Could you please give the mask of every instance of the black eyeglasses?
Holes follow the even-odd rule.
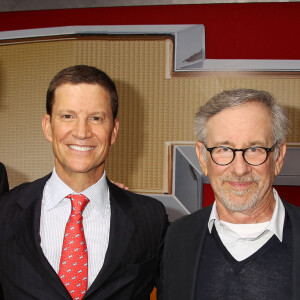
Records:
[[[225,146],[212,147],[210,148],[205,147],[210,153],[212,159],[216,164],[224,166],[230,164],[234,159],[237,151],[241,151],[244,159],[247,163],[253,166],[257,166],[263,164],[267,159],[271,151],[275,149],[277,142],[270,148],[258,146],[248,147],[244,149],[235,149]]]

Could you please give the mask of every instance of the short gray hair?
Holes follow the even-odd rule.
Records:
[[[272,134],[273,142],[279,145],[285,141],[289,128],[288,129],[289,122],[286,110],[276,102],[275,98],[267,91],[250,89],[236,89],[224,91],[211,98],[205,105],[201,106],[196,114],[194,123],[195,127],[195,133],[197,140],[206,144],[207,140],[207,122],[212,117],[225,109],[241,105],[247,102],[256,101],[262,103],[269,109],[272,123]]]

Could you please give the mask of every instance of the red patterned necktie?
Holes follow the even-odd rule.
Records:
[[[58,275],[74,300],[81,300],[83,297],[87,289],[88,267],[88,253],[84,234],[82,220],[82,212],[90,200],[81,194],[75,195],[70,194],[66,198],[71,199],[72,210],[68,221],[66,225],[64,238],[59,270]]]

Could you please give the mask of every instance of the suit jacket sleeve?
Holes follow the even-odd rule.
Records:
[[[8,191],[9,189],[8,180],[6,171],[5,167],[1,162],[0,165],[0,194],[1,194]]]

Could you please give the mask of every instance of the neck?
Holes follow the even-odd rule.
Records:
[[[86,173],[69,172],[65,172],[65,170],[57,169],[56,167],[56,172],[60,179],[66,184],[74,191],[77,193],[80,193],[97,182],[103,175],[104,171],[104,167],[102,170],[95,169]]]
[[[242,211],[240,212],[232,211],[225,207],[220,201],[216,200],[217,209],[220,220],[232,223],[239,224],[250,224],[266,222],[271,220],[274,210],[276,202],[272,191],[271,196],[266,199],[261,203],[255,207],[250,210]]]

